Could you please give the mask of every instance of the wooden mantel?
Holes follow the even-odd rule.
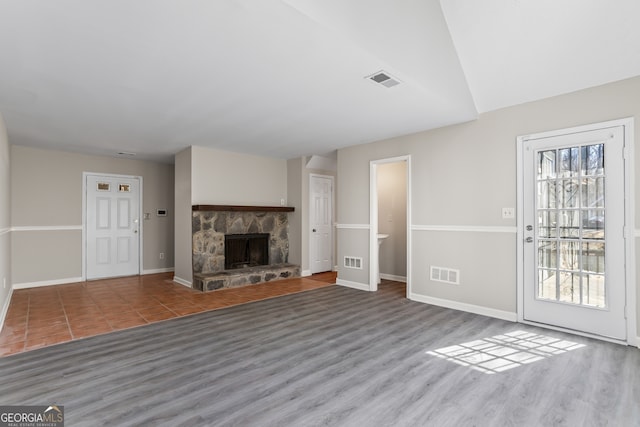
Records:
[[[295,207],[279,206],[245,206],[223,205],[192,205],[192,211],[222,211],[245,212],[293,212]]]

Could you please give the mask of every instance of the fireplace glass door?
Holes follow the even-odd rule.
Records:
[[[233,234],[225,236],[225,269],[229,270],[269,264],[269,233],[258,233],[256,234]]]

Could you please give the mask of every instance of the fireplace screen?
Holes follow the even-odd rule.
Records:
[[[225,235],[225,269],[235,269],[269,264],[269,233],[260,233],[258,234],[235,234]]]

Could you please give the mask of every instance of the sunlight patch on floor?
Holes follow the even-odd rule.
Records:
[[[504,334],[426,352],[426,354],[438,357],[487,374],[494,374],[584,347],[585,345],[561,339],[523,331],[516,331]]]

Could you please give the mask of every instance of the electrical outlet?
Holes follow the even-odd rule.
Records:
[[[280,201],[281,206],[285,206],[285,199],[282,198]]]
[[[165,254],[161,252],[159,255],[159,259],[163,259],[165,258]]]
[[[505,219],[511,219],[515,218],[515,208],[502,208],[502,218]]]

